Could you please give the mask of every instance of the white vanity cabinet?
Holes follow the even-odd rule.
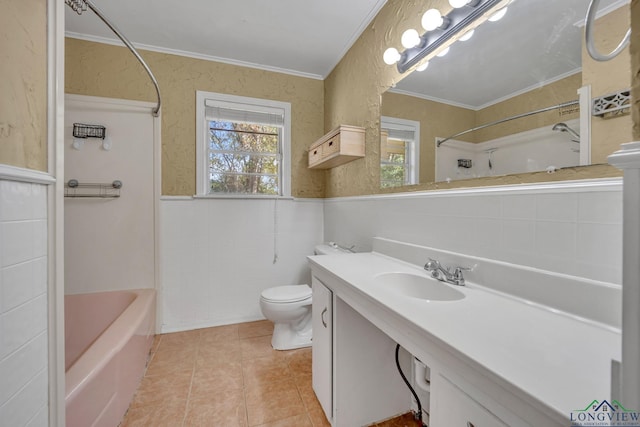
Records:
[[[321,281],[314,275],[312,279],[313,297],[313,315],[312,382],[314,391],[333,427],[350,427],[366,425],[406,412],[411,404],[408,391],[396,369],[395,362],[395,342],[332,292],[332,283],[328,281]]]
[[[451,382],[444,376],[438,374],[432,376],[431,381],[432,388],[430,421],[432,426],[489,427],[508,427],[509,425],[504,422],[489,409],[479,403],[470,396],[464,391]]]
[[[594,328],[575,319],[549,314],[545,311],[475,288],[464,289],[465,299],[451,304],[432,304],[401,297],[376,284],[375,278],[388,271],[422,272],[415,267],[373,253],[310,257],[314,292],[313,385],[333,427],[349,427],[371,424],[408,411],[411,406],[411,395],[398,373],[395,364],[396,342],[431,368],[429,427],[560,427],[568,425],[572,401],[588,401],[594,395],[608,396],[607,373],[610,368],[609,354],[589,353],[579,340],[571,341],[571,348],[581,348],[588,359],[576,359],[562,351],[562,343],[576,333],[583,337],[593,334],[613,348],[620,340],[615,333]],[[557,331],[563,340],[558,340],[558,354],[541,346],[549,342],[549,331]],[[576,365],[558,363],[567,357]],[[521,326],[513,329],[504,318]],[[584,376],[585,367],[591,367],[590,375]],[[530,353],[538,354],[544,358],[531,358]],[[590,376],[596,371],[600,377]]]
[[[333,418],[332,409],[332,379],[333,319],[333,313],[332,292],[319,280],[314,276],[312,279],[312,325],[313,329],[312,354],[312,385],[315,393],[329,421]]]

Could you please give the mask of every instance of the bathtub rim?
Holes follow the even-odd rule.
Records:
[[[155,315],[153,304],[155,300],[156,290],[149,287],[149,289],[131,289],[106,292],[130,292],[137,295],[131,303],[98,338],[76,361],[65,373],[65,399],[66,405],[78,395],[94,375],[105,367],[109,361],[113,359],[115,355],[123,349],[148,314]],[[110,345],[111,342],[117,342],[115,346]],[[152,327],[156,326],[154,321]],[[104,292],[96,292],[99,294]]]

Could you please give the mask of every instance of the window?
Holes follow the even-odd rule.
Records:
[[[416,121],[387,117],[383,116],[381,119],[381,135],[380,186],[384,188],[415,184],[419,183],[419,145],[420,123]]]
[[[196,112],[198,125],[197,138],[197,195],[286,196],[290,195],[290,103],[198,91]]]

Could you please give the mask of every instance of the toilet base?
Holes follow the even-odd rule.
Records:
[[[275,323],[271,342],[272,346],[275,350],[289,350],[310,347],[312,344],[312,332],[311,325],[303,330],[297,331],[288,323],[281,323],[279,324]]]

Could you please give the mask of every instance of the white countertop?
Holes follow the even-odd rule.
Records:
[[[454,288],[465,294],[465,298],[455,301],[429,301],[403,296],[374,282],[374,277],[381,273],[405,272],[428,277],[427,272],[416,266],[375,252],[367,253],[317,256],[308,257],[313,268],[337,277],[344,291],[355,291],[364,299],[379,306],[381,317],[391,314],[402,316],[410,327],[417,327],[431,338],[443,344],[535,400],[558,415],[568,419],[571,411],[583,408],[592,401],[610,398],[610,383],[611,359],[621,360],[621,334],[614,328],[583,320],[497,293],[472,283]],[[340,298],[340,290],[334,290]]]

